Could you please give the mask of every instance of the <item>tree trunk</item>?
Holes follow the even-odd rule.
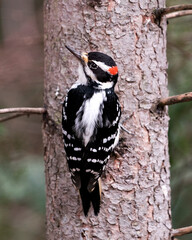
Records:
[[[167,66],[166,57],[166,23],[163,19],[160,27],[154,23],[151,13],[154,8],[164,7],[165,1],[152,0],[108,0],[99,1],[93,0],[45,0],[44,6],[45,14],[45,87],[44,98],[48,113],[44,120],[43,130],[45,153],[45,167],[47,198],[46,208],[47,212],[47,240],[93,239],[112,240],[118,239],[166,240],[170,239],[171,225],[170,202],[170,181],[168,146],[168,119],[167,110],[160,112],[151,110],[158,99],[168,95],[166,70]],[[119,96],[122,108],[122,116],[121,121],[123,125],[130,133],[121,130],[120,141],[116,155],[109,160],[105,173],[102,177],[102,197],[100,214],[96,218],[91,210],[87,219],[83,215],[79,194],[72,184],[66,161],[61,131],[61,107],[68,88],[76,81],[76,69],[78,64],[76,60],[65,48],[65,43],[79,51],[89,51],[96,50],[112,56],[118,65],[120,75],[116,92]]]

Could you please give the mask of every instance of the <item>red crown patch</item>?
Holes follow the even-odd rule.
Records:
[[[109,71],[111,75],[116,75],[118,73],[118,69],[117,66],[113,66],[107,70]]]

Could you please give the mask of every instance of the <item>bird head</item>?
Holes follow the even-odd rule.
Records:
[[[78,53],[68,46],[65,47],[80,61],[82,69],[83,69],[84,79],[86,79],[85,84],[90,85],[91,85],[96,88],[101,89],[106,89],[114,87],[117,81],[118,75],[118,69],[116,64],[114,60],[109,56],[103,53],[99,52],[88,52],[90,53],[83,52],[80,54]]]

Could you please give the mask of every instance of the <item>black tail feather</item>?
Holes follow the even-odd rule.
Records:
[[[98,180],[97,182],[94,189],[90,194],[91,201],[93,206],[94,212],[95,215],[97,216],[100,210],[100,192]]]
[[[80,190],[80,194],[82,202],[83,209],[85,216],[87,216],[90,206],[91,201],[90,196],[90,194],[87,189],[86,186],[81,186]]]
[[[97,182],[93,191],[91,192],[90,193],[87,189],[87,186],[82,186],[80,189],[80,195],[82,200],[83,210],[86,217],[90,208],[90,203],[92,202],[93,207],[94,211],[94,214],[97,216],[100,210],[100,194],[99,183]]]

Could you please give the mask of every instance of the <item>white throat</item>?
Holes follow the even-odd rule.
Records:
[[[87,81],[88,82],[85,74],[83,68],[81,64],[79,64],[78,71],[78,77],[79,75],[77,82],[77,83],[85,85],[87,85]]]

